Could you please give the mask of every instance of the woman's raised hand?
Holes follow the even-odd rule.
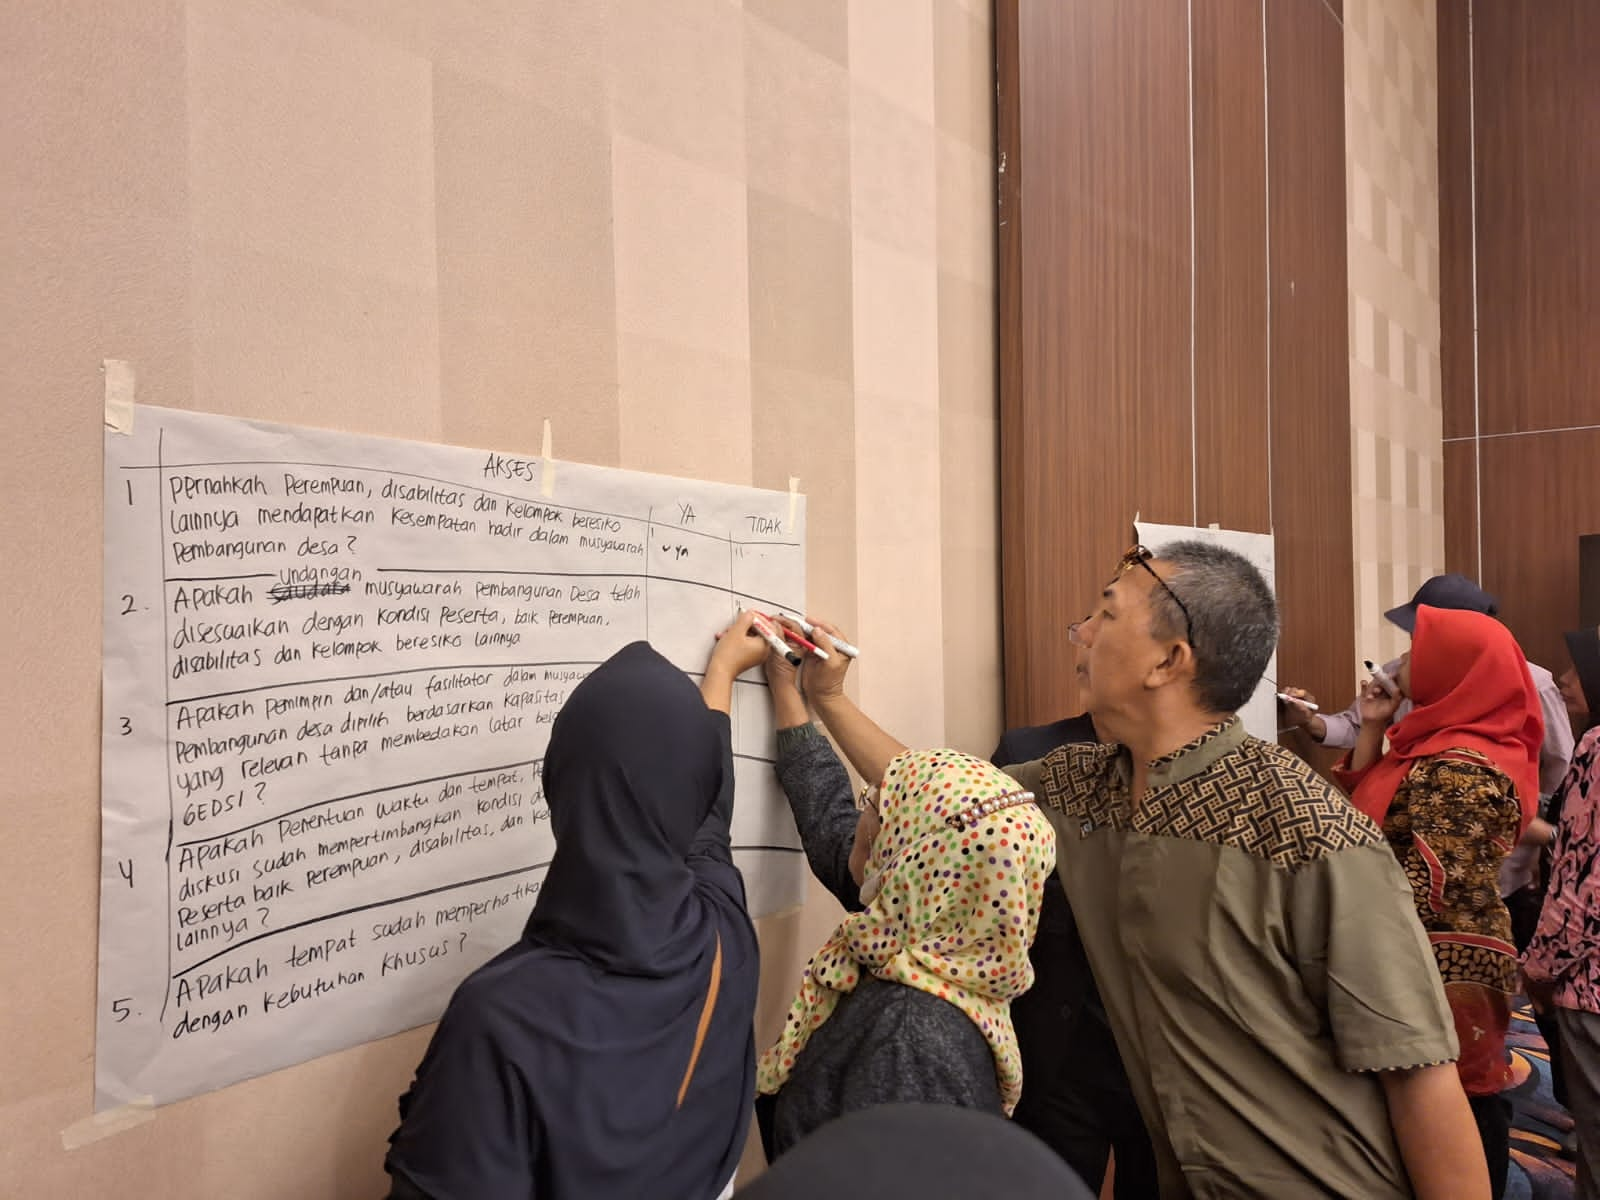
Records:
[[[805,697],[814,704],[822,704],[835,697],[843,694],[843,684],[851,659],[836,649],[835,640],[848,640],[840,629],[830,622],[807,616],[806,620],[814,629],[808,638],[830,655],[825,661],[808,652],[803,652],[798,685]],[[780,617],[781,622],[797,633],[804,633],[799,623],[786,617]]]
[[[754,626],[758,614],[750,611],[741,611],[731,624],[716,635],[716,642],[708,661],[707,672],[725,671],[732,677],[736,677],[748,669],[761,663],[768,653],[766,642]]]
[[[1401,703],[1401,697],[1385,688],[1374,679],[1369,678],[1363,685],[1358,700],[1358,710],[1364,727],[1370,722],[1375,723],[1381,728],[1389,723]]]

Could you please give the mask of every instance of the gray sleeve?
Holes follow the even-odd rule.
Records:
[[[1320,744],[1330,748],[1349,749],[1356,745],[1362,722],[1359,712],[1359,694],[1343,712],[1332,716],[1324,716],[1325,734]],[[1411,711],[1412,706],[1410,700],[1402,699],[1391,720],[1396,723]],[[1395,659],[1383,664],[1382,669],[1392,680],[1398,672],[1401,660]]]
[[[1574,752],[1574,740],[1569,716],[1555,680],[1548,671],[1541,671],[1534,677],[1545,724],[1545,735],[1539,758],[1540,793],[1545,796],[1552,795],[1563,781]]]
[[[778,730],[776,771],[796,822],[811,871],[848,912],[862,910],[858,886],[851,876],[848,865],[859,815],[854,804],[849,777],[830,743],[813,724]]]
[[[1361,720],[1358,707],[1359,699],[1352,701],[1347,709],[1340,713],[1323,716],[1325,734],[1321,741],[1322,745],[1332,748],[1348,749],[1355,746],[1361,726]]]
[[[929,1005],[921,993],[908,996],[896,1007],[899,1018],[893,1035],[873,1039],[869,1048],[855,1058],[842,1083],[842,1112],[888,1103],[919,1103],[946,1104],[1000,1113],[1003,1109],[993,1052],[970,1019],[960,1010],[941,1001]]]

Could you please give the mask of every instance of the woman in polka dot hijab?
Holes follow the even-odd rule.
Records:
[[[865,910],[848,916],[809,962],[779,1041],[760,1059],[757,1090],[770,1096],[783,1086],[812,1034],[830,1017],[841,996],[854,990],[864,972],[944,999],[964,1012],[983,1034],[993,1053],[1003,1106],[1008,1116],[1021,1096],[1022,1071],[1008,1006],[1034,981],[1027,953],[1036,931],[1043,883],[1055,865],[1054,833],[1044,817],[1013,779],[981,759],[943,749],[905,752],[891,761],[878,792],[880,827],[871,845],[861,896]]]

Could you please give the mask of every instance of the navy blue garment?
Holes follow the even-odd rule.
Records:
[[[1131,1090],[1066,894],[1054,872],[1044,885],[1038,930],[1029,957],[1035,971],[1034,987],[1012,1002],[1011,1013],[1023,1066],[1023,1093],[1012,1119],[1048,1144],[1098,1193],[1111,1149],[1116,1155],[1115,1193],[1119,1200],[1140,1200],[1157,1195],[1154,1151]],[[1041,759],[1062,745],[1098,740],[1091,718],[1086,713],[1044,725],[1014,728],[1004,733],[992,759],[999,766]]]
[[[1011,728],[1003,733],[991,761],[999,766],[1013,765],[1044,758],[1055,749],[1068,744],[1097,741],[1097,735],[1091,718],[1087,712],[1043,725]]]
[[[467,978],[453,996],[406,1096],[385,1166],[395,1180],[393,1195],[434,1200],[602,1200],[651,1196],[711,1200],[733,1176],[748,1130],[754,1090],[753,1016],[759,969],[757,946],[729,839],[734,780],[728,716],[707,709],[692,682],[643,642],[623,648],[575,689],[554,724],[542,771],[557,849],[521,940]],[[723,961],[712,1019],[681,1109],[676,1105],[707,996],[718,941]]]
[[[1001,1116],[940,1104],[887,1104],[860,1110],[831,1122],[806,1139],[740,1194],[741,1200],[893,1200],[902,1196],[928,1200],[1093,1200],[1093,1194],[1044,1144]]]

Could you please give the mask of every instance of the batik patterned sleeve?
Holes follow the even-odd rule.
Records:
[[[1522,812],[1510,780],[1493,766],[1445,754],[1424,759],[1413,768],[1401,786],[1405,803],[1396,803],[1386,829],[1412,889],[1415,908],[1425,930],[1434,935],[1434,952],[1446,984],[1471,981],[1512,993],[1516,987],[1516,967],[1509,916],[1499,896],[1499,866],[1516,843]]]

